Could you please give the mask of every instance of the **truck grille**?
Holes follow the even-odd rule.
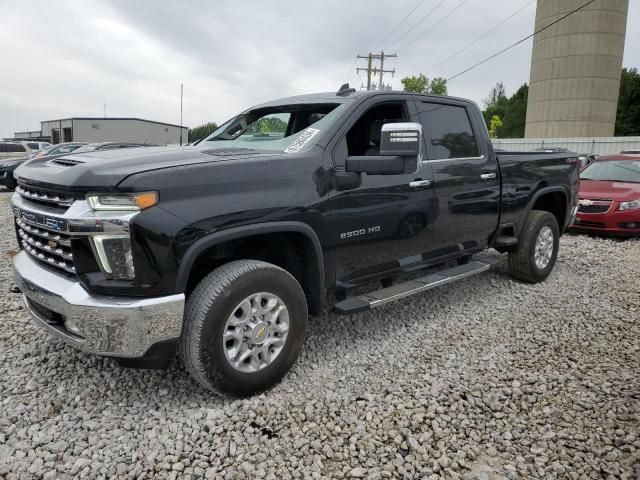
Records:
[[[47,207],[48,210],[58,213],[64,213],[71,206],[73,202],[82,196],[66,192],[39,188],[21,183],[14,189],[26,201],[34,205]]]
[[[611,205],[605,205],[607,204],[603,205],[579,205],[579,207],[578,211],[582,213],[605,213],[610,209]]]
[[[71,237],[65,234],[58,232],[48,231],[43,228],[30,225],[16,217],[16,226],[18,235],[25,251],[37,260],[47,265],[64,271],[68,273],[75,274],[75,269],[73,261],[73,256],[71,248]]]

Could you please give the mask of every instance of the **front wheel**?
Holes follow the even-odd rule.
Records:
[[[188,298],[185,313],[185,323],[180,344],[181,355],[188,371],[203,387],[234,396],[246,396],[265,390],[276,384],[287,372],[295,362],[300,351],[306,334],[308,313],[304,292],[295,278],[283,269],[265,262],[250,260],[232,261],[216,269],[202,280]]]
[[[515,278],[530,283],[537,283],[546,279],[553,269],[557,258],[559,243],[559,228],[555,216],[545,211],[533,210],[528,214],[516,252],[509,253],[509,272]]]

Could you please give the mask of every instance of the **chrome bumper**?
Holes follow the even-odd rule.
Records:
[[[51,272],[40,265],[25,252],[21,252],[13,259],[15,283],[24,295],[25,303],[35,322],[50,333],[71,345],[84,351],[96,354],[124,358],[140,358],[156,343],[179,338],[181,333],[185,298],[183,294],[151,298],[121,297],[89,294],[79,282]]]

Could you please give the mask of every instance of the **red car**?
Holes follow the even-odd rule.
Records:
[[[572,228],[573,230],[629,236],[634,235],[640,235],[640,155],[610,155],[600,157],[584,169],[580,174],[579,205],[577,216]]]

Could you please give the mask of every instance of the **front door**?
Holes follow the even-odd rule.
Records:
[[[489,238],[496,228],[498,221],[500,198],[500,187],[497,162],[488,145],[479,144],[475,139],[487,137],[479,134],[479,129],[484,127],[482,118],[475,118],[476,112],[466,103],[448,99],[423,101],[421,97],[416,97],[416,105],[422,125],[426,149],[426,161],[433,169],[435,190],[439,203],[439,211],[434,226],[434,233],[431,239],[434,247],[442,251],[477,251],[486,248]]]
[[[344,284],[422,261],[422,253],[430,250],[430,228],[437,210],[432,181],[431,165],[421,164],[417,172],[397,175],[375,175],[361,174],[361,184],[354,188],[332,192],[330,206],[332,212],[333,248],[337,283]],[[372,98],[357,109],[338,136],[339,140],[332,152],[332,161],[337,171],[344,171],[346,156],[375,155],[379,153],[381,128],[383,124],[412,121],[417,122],[418,118],[413,101],[406,96],[385,96],[383,101]],[[426,181],[427,186],[417,186],[415,182],[421,180]]]

